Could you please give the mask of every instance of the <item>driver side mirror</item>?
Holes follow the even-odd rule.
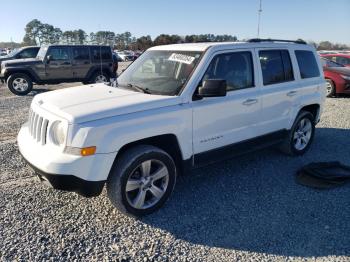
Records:
[[[46,59],[46,62],[49,64],[52,59],[52,56],[50,55],[48,55]]]
[[[220,79],[207,79],[209,80],[204,80],[202,86],[199,87],[198,92],[198,96],[203,98],[204,97],[221,97],[226,96],[226,89],[227,87],[226,80]]]

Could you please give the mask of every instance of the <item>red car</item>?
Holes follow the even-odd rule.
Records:
[[[327,82],[327,95],[328,97],[333,96],[340,93],[346,94],[350,94],[350,67],[347,67],[340,64],[324,58],[321,58],[322,66],[323,64],[324,75]]]
[[[345,66],[350,67],[350,54],[336,53],[338,54],[322,54],[321,57],[323,57],[327,59],[332,60],[334,62],[341,64]]]

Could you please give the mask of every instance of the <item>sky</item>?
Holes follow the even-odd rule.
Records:
[[[119,33],[130,31],[133,36],[151,35],[153,38],[162,33],[183,35],[192,34],[206,34],[206,33],[235,35],[240,39],[257,37],[258,12],[259,0],[161,0],[132,0],[127,1],[111,0],[30,0],[18,0],[14,1],[1,1],[0,10],[7,10],[0,13],[0,42],[12,40],[16,42],[21,42],[23,38],[25,25],[31,20],[36,18],[42,22],[50,24],[65,30],[82,29],[88,33],[103,30],[107,30]],[[260,37],[265,38],[295,39],[299,38],[318,42],[326,40],[350,45],[350,0],[262,0],[261,28]]]

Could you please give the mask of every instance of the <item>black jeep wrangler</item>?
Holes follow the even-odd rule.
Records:
[[[17,95],[27,95],[32,89],[34,83],[39,84],[56,84],[66,82],[82,82],[85,84],[103,82],[108,82],[110,78],[115,78],[115,61],[112,56],[112,51],[109,46],[75,45],[51,45],[49,46],[42,46],[39,51],[36,58],[24,59],[2,62],[1,67],[0,79],[7,81],[7,85],[11,92]]]

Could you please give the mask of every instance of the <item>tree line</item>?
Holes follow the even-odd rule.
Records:
[[[117,34],[111,31],[104,31],[92,32],[88,34],[82,29],[63,31],[59,28],[49,24],[43,23],[37,19],[34,19],[25,26],[25,35],[23,39],[23,45],[61,44],[100,44],[109,45],[117,49],[145,50],[152,46],[179,43],[212,42],[210,41],[237,41],[237,37],[229,35],[218,35],[210,34],[190,35],[182,36],[176,35],[162,34],[158,36],[153,40],[149,35],[136,38],[129,32],[119,33]]]
[[[309,44],[314,45],[317,50],[350,50],[350,46],[348,45],[337,43],[333,43],[329,41],[324,41],[317,43],[313,41],[310,41]]]
[[[177,35],[162,34],[153,39],[148,35],[137,38],[133,36],[130,32],[118,33],[110,31],[102,31],[87,33],[81,29],[63,31],[59,28],[49,24],[43,23],[37,19],[34,19],[25,25],[25,35],[21,44],[23,46],[49,44],[98,44],[109,45],[115,49],[122,50],[128,49],[131,50],[145,50],[152,46],[179,43],[213,42],[232,41],[237,41],[238,37],[231,35],[222,35],[206,34],[181,36]],[[339,50],[350,49],[350,47],[344,44],[332,43],[329,41],[324,41],[317,43],[313,41],[309,41],[308,43],[314,45],[319,50]],[[18,43],[6,43],[0,43],[0,49],[2,46],[13,47],[17,47]]]

